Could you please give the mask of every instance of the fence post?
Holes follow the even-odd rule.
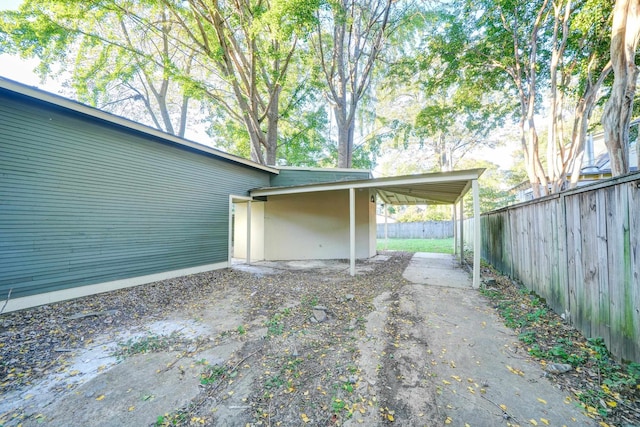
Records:
[[[481,244],[481,222],[480,217],[479,194],[479,187],[477,179],[472,180],[474,220],[474,254],[473,277],[473,288],[480,288],[480,266]]]
[[[457,223],[457,219],[456,204],[454,203],[452,207],[453,219],[453,223],[454,245],[454,256],[458,254],[457,242],[458,234],[457,228],[458,224]]]
[[[463,231],[464,223],[464,222],[463,199],[461,197],[460,202],[460,235],[460,263],[462,266],[464,259],[464,229]]]

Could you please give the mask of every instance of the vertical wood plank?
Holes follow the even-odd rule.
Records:
[[[610,297],[608,275],[609,275],[607,257],[608,250],[607,245],[607,226],[606,222],[607,214],[607,201],[605,195],[605,191],[598,191],[595,195],[595,203],[596,211],[595,224],[595,240],[593,249],[595,250],[595,260],[598,271],[597,278],[598,297],[592,306],[598,311],[598,322],[591,327],[595,335],[603,338],[606,343],[611,343],[610,326]]]
[[[569,301],[568,268],[568,260],[567,239],[568,237],[566,215],[566,201],[564,196],[560,196],[558,200],[557,214],[558,234],[558,258],[559,262],[558,283],[558,293],[561,300],[559,303],[562,307],[561,311],[557,311],[560,315],[564,314],[567,319],[570,310]]]
[[[582,249],[581,251],[582,277],[583,296],[580,302],[580,307],[582,312],[584,332],[587,337],[593,337],[598,335],[600,320],[598,310],[598,305],[599,287],[597,277],[598,273],[597,256],[595,251],[596,227],[596,198],[594,192],[580,193],[580,217]]]
[[[631,338],[630,347],[623,357],[629,360],[634,360],[640,362],[640,180],[627,184],[628,194],[629,230],[630,241],[629,245],[631,260],[629,298],[631,304],[630,311],[632,316],[630,323],[633,327],[633,334]]]
[[[613,285],[610,289],[610,313],[611,331],[610,336],[611,342],[607,343],[611,352],[615,354],[620,354],[624,346],[621,341],[622,335],[620,332],[624,323],[624,296],[623,287],[621,281],[624,268],[624,223],[620,207],[623,197],[621,193],[616,187],[612,187],[606,191],[607,209],[607,237],[609,248],[607,259],[609,269],[608,280]]]

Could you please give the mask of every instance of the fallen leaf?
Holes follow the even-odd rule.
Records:
[[[540,403],[547,404],[547,401],[541,398],[537,398],[537,399]]]
[[[547,425],[551,425],[550,424],[548,420],[544,418],[540,418],[540,420],[543,424]]]
[[[105,397],[104,393],[103,395],[101,395],[94,400],[98,401],[102,401]]]
[[[538,424],[536,420],[534,419],[530,419],[529,421],[532,425],[537,426]]]
[[[305,413],[301,413],[300,415],[302,420],[304,423],[308,423],[310,420],[306,414]]]
[[[445,421],[445,424],[450,424],[452,423],[452,419],[451,417],[447,417]]]
[[[508,365],[506,365],[506,368],[511,372],[517,375],[524,376],[524,372],[518,369],[516,369]]]

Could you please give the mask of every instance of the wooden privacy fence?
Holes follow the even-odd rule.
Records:
[[[519,281],[545,299],[552,309],[566,318],[588,337],[602,337],[613,355],[621,359],[640,362],[640,173],[612,179],[482,215],[482,257],[500,271]],[[471,236],[472,221],[466,225],[464,237]]]
[[[387,236],[390,238],[415,239],[440,238],[446,238],[453,237],[453,221],[427,221],[425,222],[393,223],[387,223]],[[377,238],[385,238],[385,223],[377,224]]]

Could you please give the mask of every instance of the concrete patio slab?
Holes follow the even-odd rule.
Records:
[[[472,280],[470,274],[461,267],[459,261],[451,254],[424,253],[419,252],[414,255],[402,276],[411,283],[444,287],[465,288],[472,288]]]

